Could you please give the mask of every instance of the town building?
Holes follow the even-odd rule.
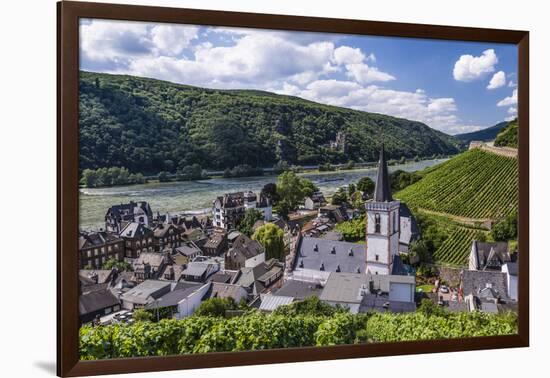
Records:
[[[496,242],[492,243],[488,242],[482,242],[475,240],[472,243],[469,259],[469,270],[486,270],[501,271],[502,266],[513,261],[513,257],[508,250],[508,242]]]
[[[517,305],[515,301],[507,295],[509,291],[507,284],[508,279],[507,273],[499,271],[491,270],[479,271],[481,270],[463,270],[461,276],[460,291],[467,306],[468,311],[480,311],[490,313],[499,313],[510,309],[514,309]]]
[[[159,312],[162,308],[164,315],[168,310],[169,318],[182,319],[192,315],[200,305],[211,285],[210,283],[205,284],[189,283],[185,283],[182,285],[178,284],[173,290],[146,305],[145,309]]]
[[[319,298],[323,301],[334,306],[337,305],[348,309],[352,313],[390,310],[396,312],[407,312],[416,310],[414,298],[415,287],[416,281],[414,276],[386,275],[347,273],[341,273],[331,272]]]
[[[153,252],[154,248],[154,235],[153,231],[143,224],[136,222],[127,223],[127,224],[120,232],[120,237],[124,240],[125,252],[125,257],[130,260],[138,258],[142,252]]]
[[[120,301],[108,288],[100,290],[83,293],[79,298],[79,319],[81,324],[88,323],[98,319],[103,316],[119,311],[121,307]]]
[[[154,239],[154,250],[158,252],[164,251],[166,249],[172,249],[181,246],[181,229],[173,224],[164,224],[160,223],[155,227],[153,231]]]
[[[213,203],[213,223],[214,227],[223,228],[227,230],[236,228],[238,224],[244,217],[246,210],[251,209],[256,209],[262,213],[264,220],[269,221],[272,219],[272,207],[270,199],[260,193],[259,197],[254,193],[249,191],[245,192],[227,193],[216,198]]]
[[[230,270],[238,270],[243,267],[254,267],[259,264],[265,262],[265,248],[258,242],[249,238],[249,237],[243,234],[239,234],[231,243],[231,248],[225,253],[225,269]]]
[[[220,229],[218,229],[211,234],[205,243],[202,248],[204,255],[211,256],[219,256],[223,254],[227,248],[228,243],[227,238],[227,231]]]
[[[154,280],[147,280],[124,293],[121,294],[120,298],[122,302],[122,307],[125,309],[131,310],[139,308],[144,308],[148,305],[156,301],[157,299],[170,292],[172,288],[172,283],[168,281]]]
[[[124,240],[119,237],[115,234],[110,232],[101,231],[99,232],[80,232],[79,241],[79,268],[91,267],[93,269],[100,269],[107,260],[114,259],[121,262],[124,258]]]
[[[141,282],[151,279],[157,279],[161,278],[167,266],[172,265],[174,262],[169,253],[147,252],[142,252],[133,262],[132,264],[136,281]]]
[[[381,147],[373,199],[365,204],[367,219],[366,239],[367,243],[366,269],[373,274],[394,274],[394,260],[399,257],[399,253],[408,251],[407,244],[412,240],[412,236],[418,232],[413,229],[415,223],[410,211],[403,215],[403,220],[401,214],[402,206],[400,201],[392,198],[390,183],[384,147]]]
[[[105,216],[105,226],[107,231],[111,232],[120,233],[125,226],[129,223],[136,222],[148,226],[153,222],[153,213],[148,203],[144,201],[134,202],[132,201],[126,204],[115,205],[109,208]]]
[[[316,210],[325,205],[326,205],[327,202],[322,192],[315,192],[310,196],[306,197],[304,200],[304,209],[311,210]]]

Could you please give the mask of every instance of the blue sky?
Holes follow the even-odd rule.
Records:
[[[81,69],[89,71],[136,75],[203,87],[226,89],[257,89],[297,96],[318,102],[372,112],[382,113],[424,122],[431,127],[450,134],[475,131],[514,117],[517,112],[517,49],[514,45],[316,33],[230,28],[99,20],[81,20],[80,35]]]

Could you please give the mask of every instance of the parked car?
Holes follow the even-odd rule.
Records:
[[[439,289],[440,292],[443,293],[449,293],[449,290],[448,286],[445,285],[441,285]]]

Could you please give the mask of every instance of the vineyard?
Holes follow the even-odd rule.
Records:
[[[480,230],[457,226],[439,248],[434,253],[433,257],[436,262],[447,265],[462,266],[467,264],[471,246],[473,240],[479,239],[479,234],[484,232]]]
[[[411,206],[461,217],[477,219],[500,219],[518,208],[518,168],[517,159],[497,155],[477,149],[473,149],[465,152],[425,172],[422,172],[423,178],[417,182],[396,193],[395,197],[404,201]]]

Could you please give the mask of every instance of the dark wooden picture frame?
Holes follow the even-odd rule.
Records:
[[[57,375],[62,376],[74,376],[155,371],[335,359],[474,350],[495,348],[526,347],[529,343],[529,32],[519,31],[443,26],[321,18],[167,8],[63,1],[57,4],[58,29],[57,100],[57,348]],[[92,18],[258,28],[388,36],[517,44],[518,53],[519,187],[519,246],[522,255],[519,263],[518,314],[518,335],[513,335],[392,343],[277,349],[258,351],[217,353],[91,361],[80,361],[78,355],[78,244],[78,181],[79,131],[78,118],[79,18]]]

